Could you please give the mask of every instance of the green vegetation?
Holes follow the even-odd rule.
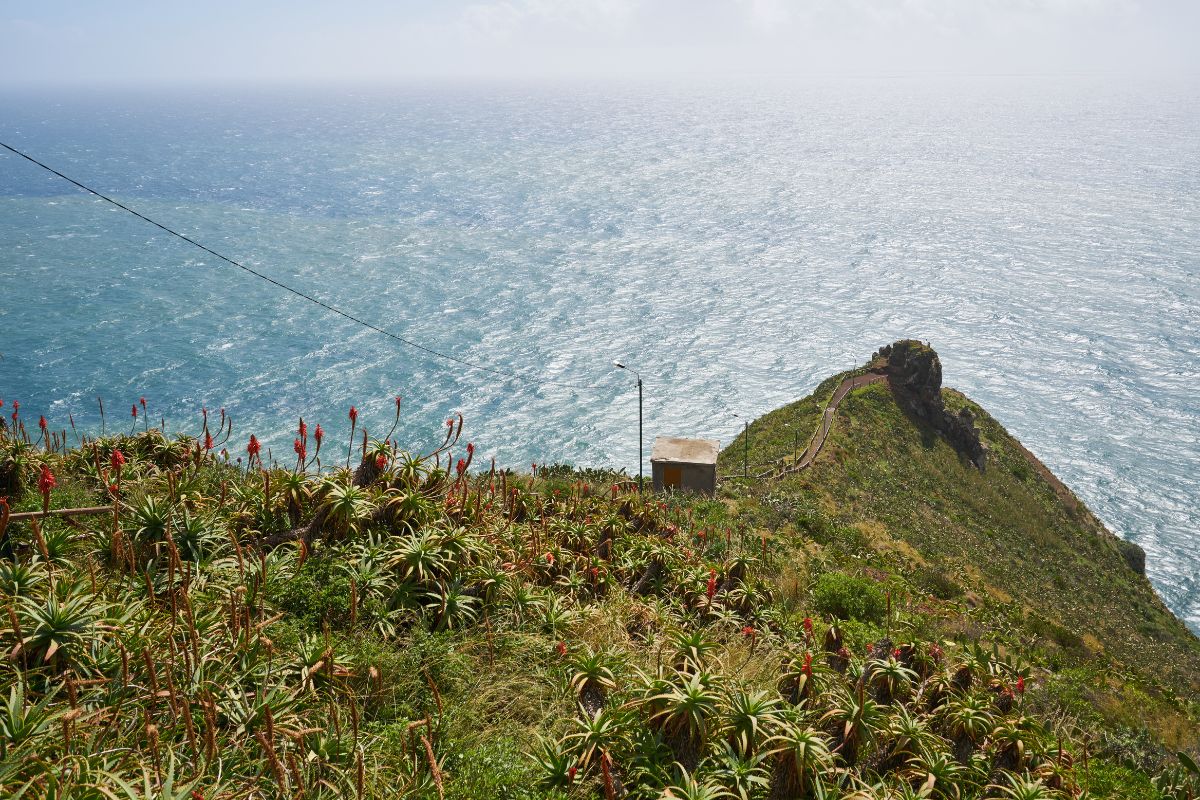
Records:
[[[1113,785],[1103,793],[1134,797],[1148,796],[1137,781],[1174,761],[1174,751],[1200,749],[1200,642],[1165,608],[1137,567],[1136,550],[1112,535],[1084,506],[984,410],[953,390],[941,390],[946,409],[954,413],[968,408],[989,452],[985,470],[977,469],[926,423],[905,412],[885,382],[854,390],[839,406],[826,448],[811,468],[777,481],[742,483],[724,490],[749,524],[767,527],[778,540],[805,543],[796,549],[795,571],[808,576],[835,568],[891,586],[894,598],[920,611],[920,631],[933,638],[994,643],[1000,652],[1017,653],[1030,660],[1038,713],[1080,733],[1089,741],[1090,763]],[[806,401],[769,414],[750,425],[752,474],[781,461],[778,436],[782,425],[804,412],[815,427],[820,409]],[[738,439],[723,453],[720,465],[725,472],[740,470],[742,440]],[[815,396],[828,398],[845,374],[823,382]],[[1144,775],[1123,784],[1121,776]]]
[[[355,445],[356,469],[322,468],[302,423],[292,469],[221,456],[229,432],[170,438],[155,429],[65,446],[65,435],[31,442],[20,431],[0,430],[0,479],[15,511],[105,505],[112,514],[11,521],[0,505],[0,653],[0,795],[18,797],[809,798],[1189,798],[1200,788],[1194,762],[1173,753],[1197,748],[1197,641],[1164,610],[1112,537],[988,416],[971,405],[991,453],[984,473],[900,410],[883,383],[851,392],[840,408],[828,444],[812,468],[779,481],[728,481],[717,498],[638,495],[623,474],[555,465],[531,475],[470,471],[472,447],[460,444],[461,420],[450,423],[443,448],[422,457],[373,441]],[[809,397],[751,425],[751,465],[769,466],[805,444],[840,375]],[[740,475],[741,440],[722,455],[722,465]],[[970,403],[947,391],[951,411]]]
[[[886,604],[884,594],[874,581],[837,572],[822,574],[817,580],[812,592],[814,608],[818,613],[842,620],[858,620],[868,622],[879,622],[883,620]]]

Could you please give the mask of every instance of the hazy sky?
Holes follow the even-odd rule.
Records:
[[[9,84],[114,82],[384,80],[431,76],[641,76],[750,73],[867,74],[932,71],[982,73],[1085,71],[1171,73],[1200,71],[1200,0],[392,0],[326,0],[206,0],[197,3],[168,0],[0,0],[0,82]]]

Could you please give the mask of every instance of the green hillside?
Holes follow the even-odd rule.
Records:
[[[952,414],[968,408],[987,451],[986,467],[979,469],[929,424],[901,406],[887,381],[854,390],[839,404],[827,443],[810,468],[784,477],[734,482],[739,508],[786,541],[800,542],[797,570],[820,571],[832,560],[839,566],[932,595],[938,608],[926,623],[946,636],[993,639],[1042,663],[1049,712],[1103,719],[1101,738],[1138,737],[1141,730],[1168,747],[1200,747],[1200,641],[1166,609],[1140,570],[1141,552],[1116,537],[1028,451],[983,409],[954,390],[941,389],[942,402]],[[810,397],[757,419],[750,428],[752,474],[793,460],[794,430],[813,431],[836,386],[853,372],[828,378]],[[745,440],[739,436],[722,454],[720,466],[725,474],[741,474]]]
[[[1160,605],[1126,549],[980,409],[932,384],[936,356],[910,343],[857,373],[870,382],[845,394],[810,468],[788,472],[844,375],[750,426],[752,478],[741,478],[742,439],[722,454],[723,479],[717,498],[640,494],[626,475],[552,465],[528,475],[478,468],[459,419],[449,421],[444,447],[424,455],[361,439],[356,422],[332,435],[300,422],[290,463],[268,463],[223,421],[197,420],[195,436],[170,437],[154,429],[69,444],[53,423],[32,437],[14,416],[0,434],[0,587],[0,797],[413,798],[966,798],[1195,797],[1200,777],[1185,752],[1197,749],[1197,641]],[[43,510],[100,507],[100,514],[43,515]]]

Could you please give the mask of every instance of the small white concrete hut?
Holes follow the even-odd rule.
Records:
[[[718,441],[714,440],[659,436],[654,443],[651,458],[653,484],[655,491],[672,490],[711,494],[716,490],[716,464],[720,446]]]

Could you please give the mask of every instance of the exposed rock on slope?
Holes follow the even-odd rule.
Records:
[[[936,352],[926,344],[915,340],[900,340],[879,350],[873,357],[872,362],[882,361],[895,395],[902,408],[919,419],[928,423],[946,438],[953,447],[982,471],[986,467],[987,451],[976,430],[974,416],[967,407],[954,414],[946,410],[941,394],[942,374],[940,360]]]

